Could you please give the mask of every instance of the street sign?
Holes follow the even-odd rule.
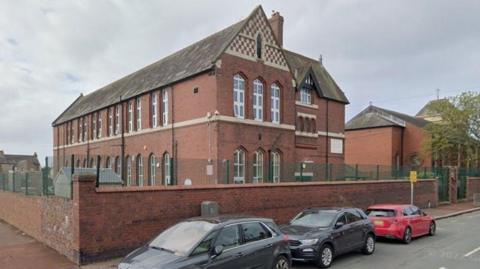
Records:
[[[417,183],[417,171],[410,171],[410,182],[413,183]]]

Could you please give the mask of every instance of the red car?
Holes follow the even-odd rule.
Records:
[[[421,211],[418,207],[411,205],[390,205],[387,204],[383,205],[375,205],[368,208],[366,212],[369,218],[373,223],[376,236],[378,237],[382,237],[402,240],[406,244],[410,243],[413,238],[425,235],[433,236],[436,231],[436,224],[434,218]]]

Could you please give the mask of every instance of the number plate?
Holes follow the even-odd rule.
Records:
[[[380,220],[376,220],[375,222],[374,220],[374,225],[381,226],[385,225],[384,224],[384,222]]]

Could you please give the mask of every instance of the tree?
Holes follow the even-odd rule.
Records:
[[[460,95],[432,103],[430,109],[432,114],[439,118],[439,121],[429,123],[426,127],[426,131],[430,135],[425,139],[423,148],[425,153],[431,155],[436,165],[442,166],[447,165],[455,165],[469,167],[473,165],[479,167],[480,131],[480,92],[465,92]]]

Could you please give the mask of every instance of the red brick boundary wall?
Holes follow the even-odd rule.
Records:
[[[219,202],[221,214],[243,214],[270,217],[281,223],[285,223],[302,209],[317,206],[353,206],[363,208],[376,203],[410,203],[410,183],[405,181],[319,182],[298,184],[294,183],[199,186],[150,187],[106,188],[96,189],[93,176],[75,176],[73,187],[73,200],[56,197],[34,197],[0,191],[0,218],[20,229],[66,256],[77,264],[82,264],[124,255],[146,242],[169,226],[183,219],[200,215],[200,203],[207,200]],[[437,180],[421,180],[415,187],[415,203],[422,207],[436,207],[438,202]]]
[[[74,185],[74,197],[80,196],[78,203],[80,234],[81,261],[87,262],[125,255],[133,249],[143,244],[169,226],[186,218],[200,215],[200,203],[207,200],[219,202],[221,214],[244,214],[270,217],[281,223],[285,223],[303,209],[318,206],[353,206],[363,208],[376,203],[410,203],[410,183],[406,181],[335,182],[298,184],[292,183],[252,185],[229,185],[185,187],[181,186],[168,188],[158,187],[154,189],[150,187],[112,188],[95,189],[95,182],[81,181]],[[430,204],[433,208],[438,204],[437,180],[423,180],[416,185],[416,204],[425,207]]]
[[[474,194],[480,194],[480,177],[467,177],[467,200],[472,202]]]

